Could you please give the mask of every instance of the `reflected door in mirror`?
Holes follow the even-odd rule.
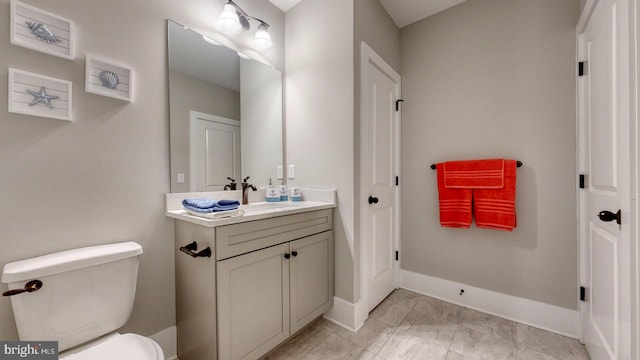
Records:
[[[240,121],[192,111],[191,116],[191,174],[191,188],[197,191],[213,191],[222,190],[228,182],[227,176],[236,179],[240,179],[241,159]]]

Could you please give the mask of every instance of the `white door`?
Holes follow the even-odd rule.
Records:
[[[360,193],[361,205],[361,242],[363,249],[362,261],[364,266],[363,277],[366,283],[364,295],[367,299],[367,306],[369,312],[395,289],[397,272],[396,253],[398,249],[398,234],[399,192],[395,177],[399,175],[399,161],[400,113],[396,109],[396,102],[400,97],[400,76],[364,43],[362,43],[362,65],[361,152],[361,189]]]
[[[239,121],[192,111],[191,116],[191,191],[209,191],[222,190],[226,184],[230,183],[227,176],[240,182],[241,172],[241,137]]]
[[[579,107],[581,152],[580,171],[586,174],[586,188],[580,193],[581,285],[586,287],[586,301],[581,303],[583,338],[592,360],[611,359],[630,359],[630,226],[629,137],[628,0],[601,0],[595,2],[591,17],[579,26],[579,58],[585,61],[585,74],[579,78]],[[621,209],[621,224],[611,220]]]

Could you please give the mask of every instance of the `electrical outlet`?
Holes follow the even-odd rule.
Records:
[[[284,166],[280,165],[278,166],[277,167],[277,179],[282,180],[280,179],[284,179],[283,171],[283,167]]]
[[[288,179],[295,179],[295,165],[289,165],[288,168]]]
[[[185,174],[183,173],[178,173],[177,176],[177,183],[184,183],[185,181]]]

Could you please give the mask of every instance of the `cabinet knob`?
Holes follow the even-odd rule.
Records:
[[[292,251],[291,255],[295,257],[299,254],[298,253],[297,251]]]
[[[290,259],[291,255],[289,253],[285,253],[284,255],[285,259]]]

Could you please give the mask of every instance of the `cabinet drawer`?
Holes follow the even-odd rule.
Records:
[[[327,209],[316,211],[284,216],[224,226],[216,228],[216,260],[220,260],[257,250],[321,232],[332,229],[332,209]]]

